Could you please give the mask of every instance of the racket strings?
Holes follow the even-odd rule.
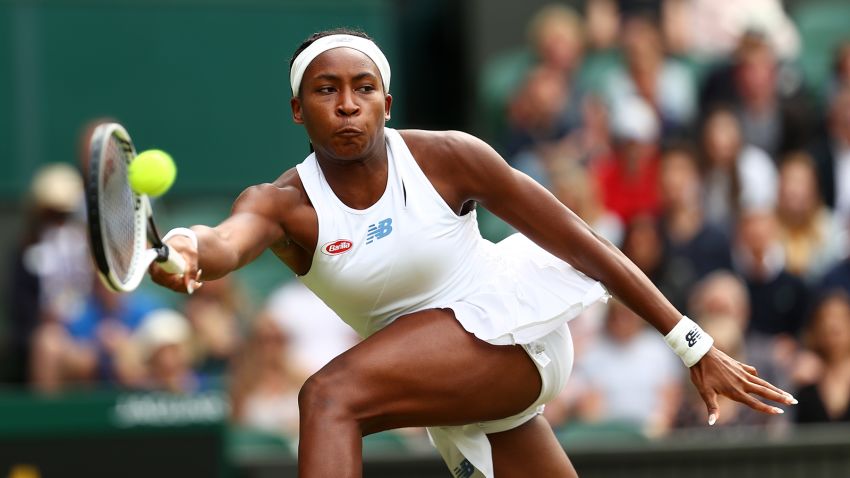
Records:
[[[133,272],[136,259],[136,206],[137,197],[130,188],[127,177],[130,155],[119,141],[112,137],[108,142],[106,153],[103,157],[105,170],[103,175],[102,194],[100,198],[100,206],[102,213],[103,238],[108,244],[105,250],[108,263],[115,274],[122,283],[129,281]]]

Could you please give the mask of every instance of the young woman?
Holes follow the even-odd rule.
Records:
[[[184,276],[170,275],[153,266],[154,281],[178,291],[193,291],[202,279],[218,278],[250,262],[268,247],[365,339],[312,376],[300,391],[299,475],[303,477],[361,477],[361,436],[392,428],[426,425],[435,444],[455,477],[575,476],[574,469],[540,414],[541,406],[563,387],[572,365],[572,350],[566,321],[592,303],[609,296],[601,284],[660,331],[691,367],[691,376],[707,404],[711,421],[717,417],[717,394],[726,395],[767,413],[782,412],[751,397],[750,392],[781,403],[792,403],[793,397],[757,377],[754,370],[711,348],[711,339],[683,317],[621,252],[599,237],[541,186],[511,168],[485,143],[461,132],[397,131],[383,127],[391,108],[389,64],[379,48],[363,34],[347,31],[316,33],[296,50],[291,66],[292,118],[305,127],[315,153],[272,183],[250,187],[236,200],[230,217],[217,226],[175,230],[166,235],[166,241],[183,255],[189,265]],[[478,202],[523,232],[495,245],[482,239],[477,229],[475,207]]]

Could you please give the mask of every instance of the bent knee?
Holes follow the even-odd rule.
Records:
[[[347,370],[347,367],[327,367],[313,374],[303,385],[298,396],[299,411],[302,417],[319,416],[332,416],[340,418],[354,418],[354,405],[357,398],[357,386],[354,372]]]

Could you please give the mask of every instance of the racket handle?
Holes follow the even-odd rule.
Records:
[[[162,249],[159,250],[160,254],[156,259],[162,269],[171,274],[182,274],[186,269],[186,263],[182,255],[166,244]]]

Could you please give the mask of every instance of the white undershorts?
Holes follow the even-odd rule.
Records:
[[[522,346],[534,362],[541,376],[542,386],[538,399],[524,411],[507,418],[459,426],[431,427],[427,428],[430,439],[446,463],[454,478],[494,478],[491,449],[487,434],[503,432],[520,426],[543,412],[544,404],[556,397],[565,386],[573,366],[574,353],[572,340],[568,326],[564,324],[543,337]]]

